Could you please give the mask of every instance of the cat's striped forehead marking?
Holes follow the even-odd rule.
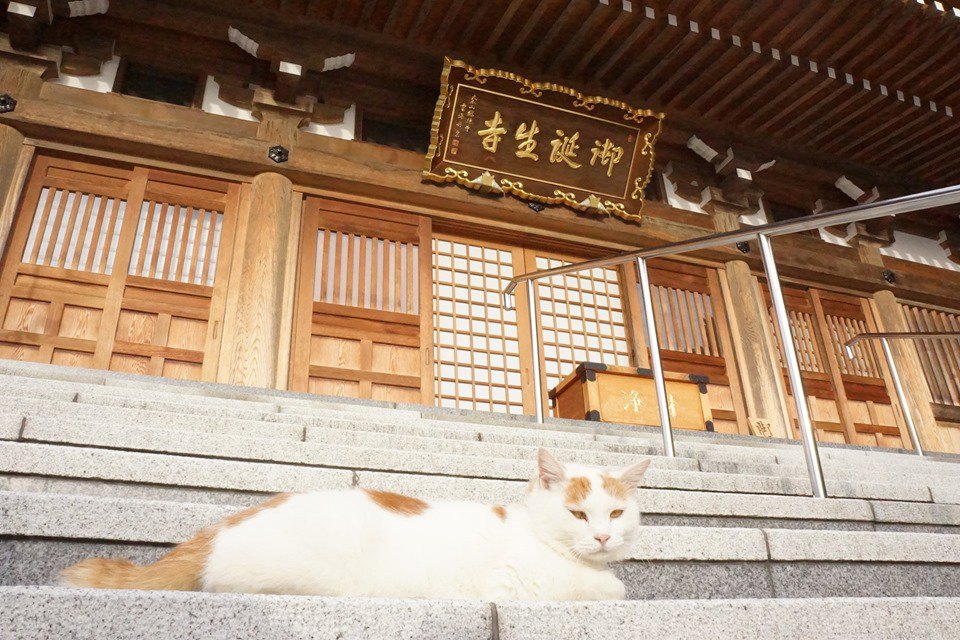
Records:
[[[570,504],[576,504],[581,502],[591,493],[591,483],[589,478],[581,476],[576,476],[569,479],[565,492],[565,501]]]
[[[418,515],[428,508],[428,504],[422,500],[390,492],[364,489],[364,491],[377,505],[386,510],[405,516],[413,516]]]
[[[492,507],[492,511],[497,517],[503,521],[506,521],[507,515],[506,509],[501,505],[497,505]]]
[[[619,499],[626,499],[631,490],[630,486],[625,483],[621,480],[604,474],[602,477],[602,485],[604,490],[613,497]]]

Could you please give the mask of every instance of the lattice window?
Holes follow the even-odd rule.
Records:
[[[919,341],[915,342],[925,376],[930,387],[934,402],[938,404],[960,406],[960,342],[956,338],[931,341]],[[926,332],[960,331],[960,312],[949,312],[912,305],[903,305],[908,326],[911,331]]]
[[[314,301],[409,314],[419,314],[419,280],[418,275],[419,247],[416,243],[382,239],[370,236],[320,228],[318,232]]]
[[[589,361],[610,365],[630,365],[630,349],[620,289],[619,273],[617,269],[605,268],[558,276],[538,281],[538,287],[545,375],[547,379],[547,388],[553,388],[581,362]],[[536,256],[537,270],[558,267],[569,263],[558,259]]]
[[[178,282],[212,286],[216,271],[223,217],[222,212],[152,201],[144,201],[141,208],[136,238],[129,267],[129,274]]]
[[[869,332],[869,328],[864,320],[840,316],[825,314],[826,323],[830,333],[826,337],[834,350],[842,374],[876,378],[882,378],[881,370],[871,343],[867,342],[860,342],[853,346],[854,358],[848,358],[844,347],[846,342],[859,334]]]
[[[825,372],[823,361],[816,338],[815,320],[812,314],[804,311],[788,310],[791,330],[794,345],[800,369],[804,371],[819,373]],[[785,368],[785,363],[781,338],[776,324],[773,318],[774,313],[772,307],[769,311],[769,318],[776,338],[775,342],[781,366]]]
[[[126,204],[122,199],[57,188],[43,187],[37,203],[21,262],[110,275],[112,269]]]
[[[439,406],[466,408],[509,413],[522,413],[521,367],[516,313],[502,310],[500,293],[514,273],[513,254],[508,250],[450,239],[435,238],[433,243],[436,398]]]
[[[661,348],[666,350],[717,357],[723,357],[710,294],[706,293],[659,285],[651,285],[651,292]]]

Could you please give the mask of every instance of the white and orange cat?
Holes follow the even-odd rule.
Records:
[[[187,590],[281,594],[501,600],[579,600],[624,599],[625,587],[606,565],[627,555],[641,522],[636,489],[649,464],[649,459],[617,471],[560,463],[542,448],[538,455],[538,475],[530,483],[524,501],[504,507],[452,501],[427,502],[387,492],[355,490],[283,494],[200,532],[153,564],[142,567],[124,560],[87,559],[62,572],[66,585],[126,589]]]

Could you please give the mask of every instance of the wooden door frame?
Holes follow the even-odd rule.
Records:
[[[202,352],[202,365],[197,376],[199,380],[213,380],[219,355],[219,326],[223,315],[222,300],[231,259],[232,235],[240,183],[226,180],[202,178],[183,171],[167,171],[132,162],[119,164],[94,157],[40,153],[33,156],[26,183],[18,200],[12,228],[0,264],[0,310],[8,310],[16,274],[29,274],[71,282],[100,285],[104,291],[95,297],[77,298],[78,306],[96,308],[100,311],[99,327],[88,348],[76,340],[55,335],[65,303],[50,301],[44,343],[40,345],[39,360],[49,362],[55,348],[74,349],[91,355],[85,366],[109,371],[116,349],[123,354],[150,357],[152,367],[144,373],[160,375],[160,368],[167,359],[187,358],[186,362],[200,363],[195,351]],[[182,193],[183,197],[203,197],[186,195],[190,189],[212,189],[225,195],[215,210],[222,216],[217,261],[216,281],[210,286],[129,275],[135,240],[149,184],[152,180],[162,184],[161,190],[171,193]],[[36,205],[44,188],[79,192],[91,196],[82,213],[76,200],[69,215],[82,235],[91,229],[97,238],[102,230],[116,238],[116,248],[110,274],[87,271],[76,257],[70,268],[35,265],[24,261],[23,254],[37,214]],[[170,320],[170,312],[159,311],[151,344],[117,342],[117,323],[126,305],[125,298],[130,283],[141,288],[210,298],[205,314],[184,316],[206,322],[206,332],[200,349],[179,349],[165,346]],[[94,198],[115,200],[110,227],[102,228],[94,222]],[[54,176],[50,171],[90,173],[90,177]],[[118,227],[113,226],[119,214],[118,201],[124,202],[123,218]],[[50,202],[40,221],[43,225],[50,210]],[[103,216],[106,210],[102,203],[96,216]],[[172,233],[167,246],[168,251],[175,239]],[[134,308],[143,301],[133,300]],[[107,238],[107,250],[112,242]],[[105,181],[97,185],[97,178]]]
[[[420,344],[420,403],[433,406],[434,402],[433,341],[433,296],[431,219],[427,216],[391,209],[370,206],[305,194],[301,200],[302,213],[297,250],[295,289],[293,296],[293,312],[287,381],[291,389],[305,391],[309,389],[310,352],[309,343],[311,333],[317,255],[316,236],[322,212],[374,220],[386,220],[405,224],[413,229],[418,246],[418,305]]]

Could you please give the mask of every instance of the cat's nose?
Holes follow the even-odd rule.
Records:
[[[597,534],[593,537],[601,544],[601,546],[605,545],[608,540],[610,539],[610,535],[606,534]]]

